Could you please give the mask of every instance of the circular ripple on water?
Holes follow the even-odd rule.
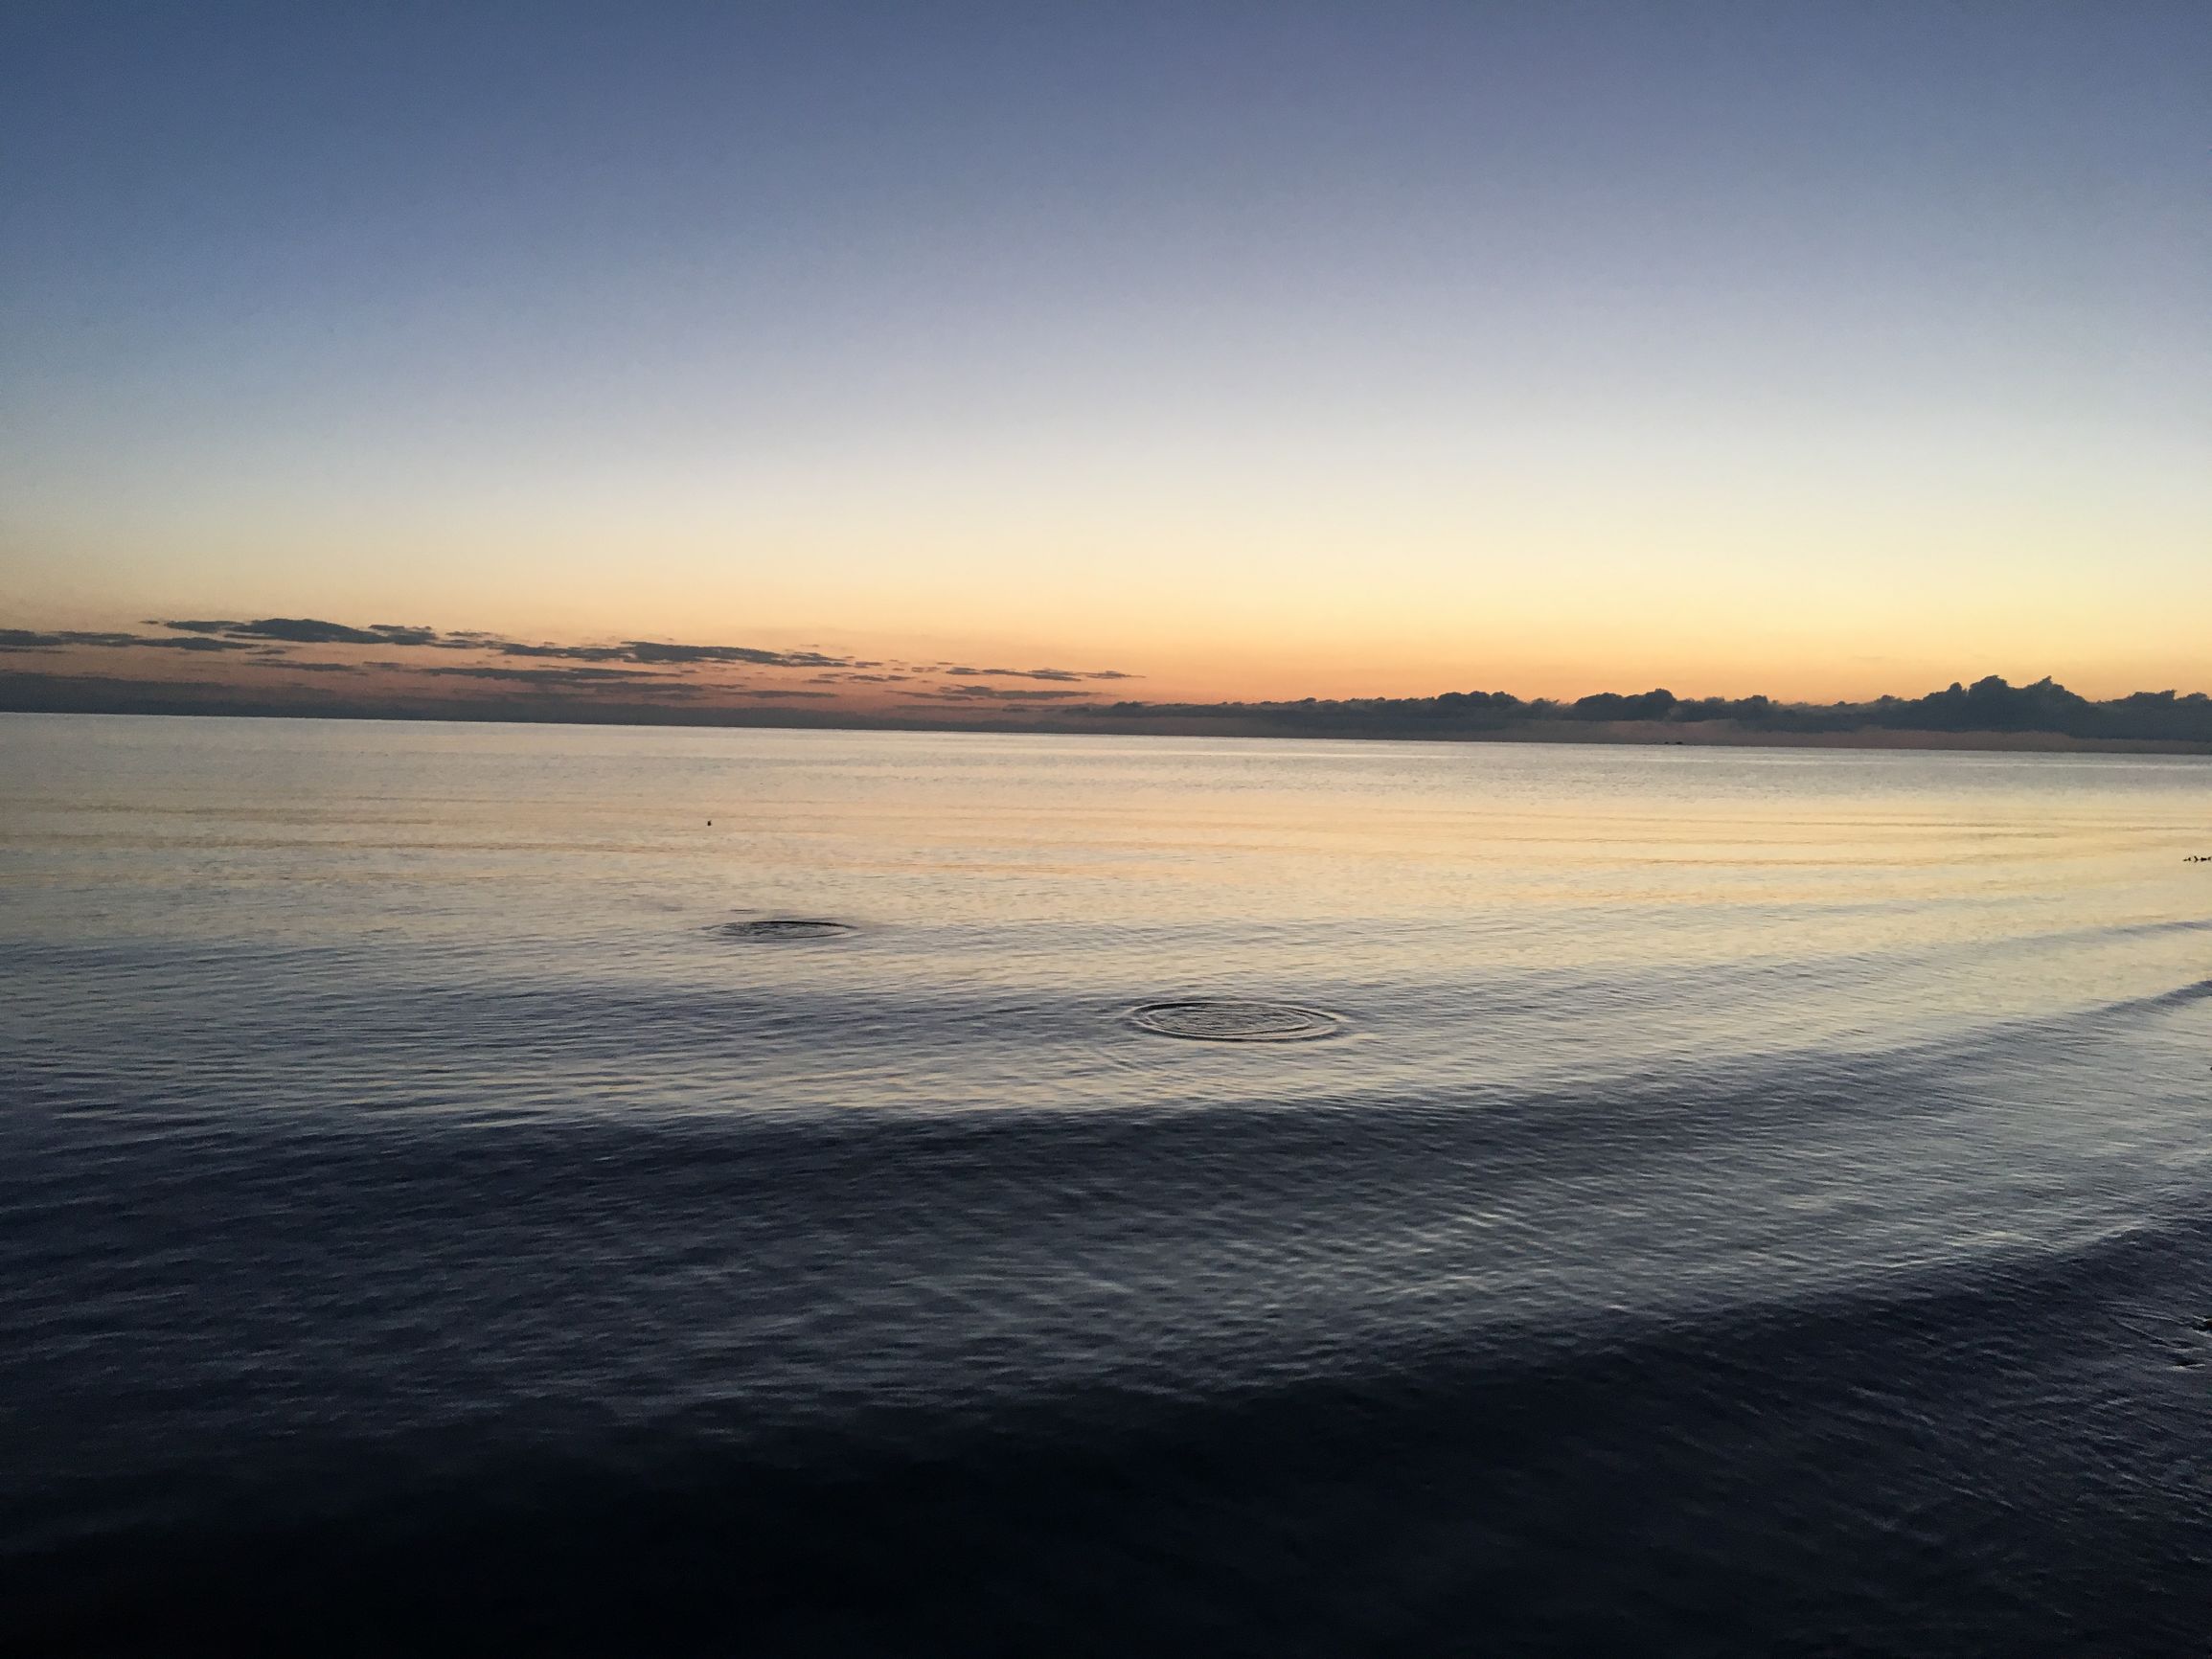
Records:
[[[1138,1029],[1163,1036],[1219,1042],[1291,1042],[1326,1037],[1341,1030],[1341,1021],[1333,1014],[1288,1004],[1224,999],[1194,999],[1142,1005],[1132,1011],[1131,1020]]]
[[[850,923],[820,918],[768,918],[724,923],[713,930],[724,936],[739,939],[769,941],[815,940],[846,936],[857,930]]]

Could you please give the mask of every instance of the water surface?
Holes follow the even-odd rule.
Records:
[[[2212,1570],[2212,763],[2185,758],[1349,743],[0,716],[0,1633],[43,1648],[418,1647],[432,1635],[581,1650],[1234,1652],[2201,1650]],[[1313,1015],[1295,1042],[1148,1029],[1147,1009],[1214,1001]]]

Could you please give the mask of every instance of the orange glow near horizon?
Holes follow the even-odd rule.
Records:
[[[1923,692],[1994,671],[2019,682],[2049,674],[2089,695],[2212,683],[2201,624],[2212,599],[2212,468],[2191,467],[2170,445],[2057,428],[2010,446],[1996,431],[1873,430],[1811,411],[1789,441],[1719,420],[1688,433],[1650,409],[1648,434],[1620,409],[1600,443],[1586,428],[1514,436],[1448,424],[1388,445],[1350,425],[1283,434],[1279,453],[1254,442],[1099,441],[1098,454],[1025,439],[871,456],[777,453],[711,474],[662,462],[582,463],[557,478],[522,472],[367,502],[334,529],[326,498],[241,497],[207,479],[158,497],[56,495],[20,500],[8,534],[39,557],[16,562],[0,596],[0,625],[111,628],[150,617],[318,617],[350,623],[400,622],[575,642],[644,638],[1124,671],[1147,699],[1215,700],[1421,694],[1472,688],[1565,698],[1604,689],[1824,700]]]
[[[314,616],[353,626],[393,619],[594,651],[627,641],[811,652],[904,672],[901,684],[885,685],[835,675],[818,711],[893,712],[913,687],[941,682],[948,665],[1011,671],[1002,685],[1065,684],[1085,701],[1217,702],[1426,696],[1448,691],[1496,691],[1565,701],[1598,691],[1635,693],[1662,685],[1682,697],[1766,694],[1786,702],[1864,701],[1884,694],[1912,696],[1993,672],[2019,685],[2049,675],[2087,697],[2106,698],[2142,690],[2212,690],[2201,658],[2170,641],[2164,653],[2114,641],[2109,652],[2022,649],[1992,637],[1984,653],[1954,652],[1928,639],[1891,638],[1884,652],[1852,652],[1853,640],[1770,630],[1732,642],[1722,629],[1655,644],[1620,624],[1575,640],[1503,624],[1470,627],[1465,645],[1433,626],[1398,641],[1319,631],[1135,642],[1108,631],[936,632],[720,624],[702,614],[687,626],[485,627],[482,614],[446,620],[383,609],[322,612],[297,606],[182,606],[171,615]],[[0,655],[0,669],[255,686],[292,663],[239,653],[65,649]],[[371,680],[303,682],[332,687],[374,683],[376,663],[399,657],[445,670],[478,658],[348,645],[292,646],[293,658],[340,664]],[[158,635],[144,608],[133,615],[83,611],[5,620],[12,625]],[[709,666],[685,671],[790,688],[818,683],[798,668]],[[454,680],[444,687],[456,695],[475,689]],[[528,665],[551,658],[481,658]]]

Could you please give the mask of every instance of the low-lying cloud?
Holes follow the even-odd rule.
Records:
[[[44,650],[86,647],[103,648],[141,647],[200,652],[244,651],[253,648],[244,643],[200,637],[162,637],[101,631],[47,631],[10,628],[0,629],[0,650]]]
[[[518,641],[477,630],[442,631],[425,625],[379,624],[362,627],[312,618],[267,618],[248,621],[186,619],[165,619],[148,624],[197,638],[227,642],[422,647],[454,650],[479,650],[500,655],[592,663],[628,662],[642,665],[729,664],[778,667],[878,667],[873,663],[809,650],[780,651],[757,647],[632,640],[607,645],[582,645]],[[117,643],[163,643],[133,636],[113,636]],[[227,648],[220,645],[197,648]]]
[[[965,685],[939,687],[932,691],[911,694],[950,702],[967,701],[1040,702],[1084,698],[1092,693],[1077,690],[1042,690]]]
[[[148,623],[179,637],[75,634],[32,635],[21,630],[0,631],[0,647],[29,648],[74,644],[163,646],[191,650],[282,650],[295,645],[407,647],[577,664],[691,668],[714,665],[839,670],[840,677],[857,683],[901,684],[913,676],[889,670],[916,667],[828,653],[810,648],[780,649],[745,645],[634,640],[599,644],[523,641],[479,630],[442,630],[423,625],[374,624],[364,627],[321,619],[274,617],[251,620],[163,619]],[[1064,684],[1127,680],[1139,677],[1121,670],[992,667],[938,664],[918,666],[954,678],[1028,680]]]
[[[949,675],[962,677],[1020,678],[1059,682],[1125,680],[1138,676],[1116,670],[1075,670],[1050,668],[1020,670],[961,666],[950,666],[940,670]]]
[[[293,644],[429,645],[437,643],[440,635],[432,628],[401,625],[374,625],[365,629],[316,619],[270,618],[254,621],[155,620],[148,624],[197,635],[243,641],[278,641]]]
[[[442,665],[415,665],[397,663],[377,663],[376,667],[395,669],[424,675],[549,685],[663,684],[667,677],[640,670],[581,667],[542,668],[516,668],[497,666]]]
[[[120,665],[143,649],[134,676],[149,697],[236,695],[258,701],[293,694],[326,697],[339,688],[284,690],[284,671],[345,682],[345,696],[396,699],[401,706],[478,710],[541,693],[563,710],[589,709],[592,697],[741,711],[778,703],[839,705],[860,717],[886,712],[885,695],[921,699],[950,716],[961,708],[1015,712],[1096,706],[1094,684],[1136,678],[1122,670],[877,660],[803,647],[642,639],[575,642],[520,639],[490,631],[392,623],[361,625],[321,618],[277,616],[255,618],[187,617],[148,620],[148,632],[0,628],[0,652],[41,653],[57,666],[75,651],[115,652]],[[152,653],[211,657],[214,673],[169,676],[152,667]],[[227,659],[253,670],[251,674],[224,675],[217,665]],[[58,671],[80,679],[104,677],[73,666]]]

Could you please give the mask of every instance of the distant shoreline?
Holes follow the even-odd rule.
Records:
[[[1871,750],[2212,756],[2212,742],[2177,739],[2089,737],[2041,730],[1959,731],[1872,726],[1824,731],[1771,729],[1736,721],[1529,719],[1467,730],[1299,730],[1257,713],[1182,711],[1149,715],[1101,710],[1077,716],[1056,710],[1020,716],[936,718],[773,709],[706,710],[599,704],[581,706],[546,699],[424,703],[341,698],[280,703],[217,694],[196,695],[171,684],[155,696],[115,681],[85,682],[60,676],[0,676],[0,714],[92,715],[152,717],[279,718],[396,722],[721,729],[827,730],[1229,738],[1268,739],[1448,743],[1474,742]]]

